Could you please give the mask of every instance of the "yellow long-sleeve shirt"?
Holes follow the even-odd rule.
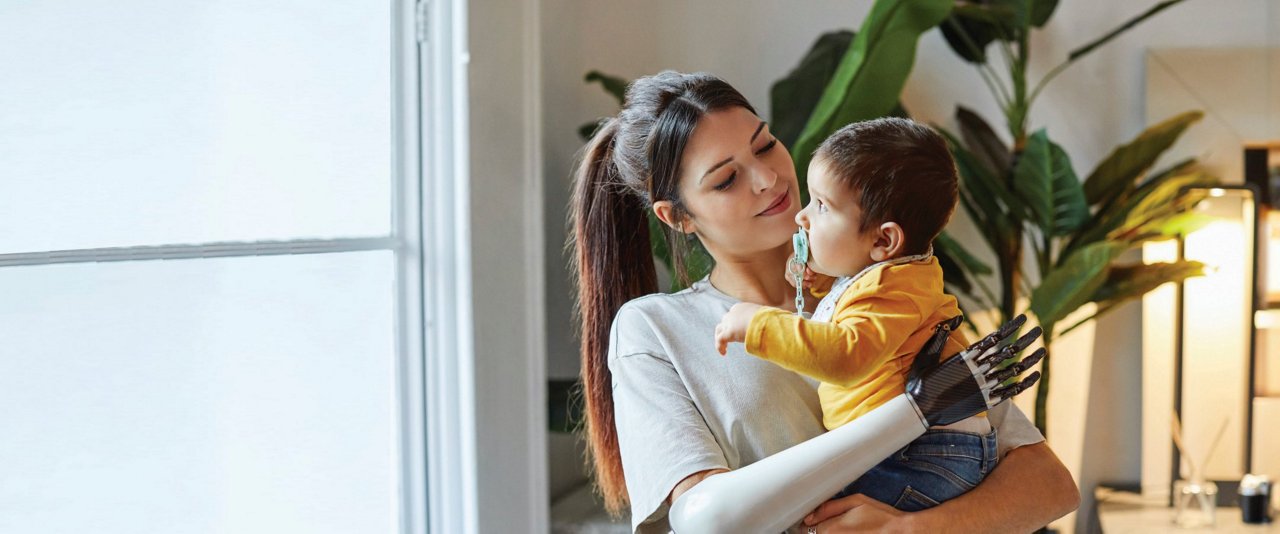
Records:
[[[806,320],[793,313],[774,308],[763,308],[753,316],[747,331],[745,343],[747,352],[821,381],[818,391],[826,428],[834,429],[883,404],[904,391],[906,378],[915,355],[931,336],[937,323],[961,314],[956,299],[944,292],[942,273],[936,257],[924,261],[877,266],[852,283],[839,298],[830,322]],[[944,358],[962,351],[969,345],[962,334],[953,331],[942,353]]]

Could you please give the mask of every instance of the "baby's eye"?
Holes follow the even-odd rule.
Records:
[[[818,213],[825,213],[828,211],[828,207],[824,203],[819,200],[815,200],[815,201],[817,205],[817,209]]]

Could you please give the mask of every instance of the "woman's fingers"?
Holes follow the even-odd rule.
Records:
[[[831,518],[841,515],[851,509],[873,502],[878,502],[861,493],[837,499],[829,500],[821,505],[807,516],[805,518],[803,522],[806,526],[818,524]]]

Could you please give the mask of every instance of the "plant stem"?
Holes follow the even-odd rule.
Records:
[[[1041,362],[1041,375],[1036,393],[1035,412],[1035,424],[1038,430],[1047,438],[1047,400],[1050,382],[1050,362],[1053,324],[1041,325],[1044,330],[1042,336],[1043,345],[1046,352]]]
[[[1019,264],[1022,254],[1022,233],[1020,229],[1013,229],[1014,235],[1008,238],[1004,245],[1007,249],[1000,253],[999,265],[1001,280],[1002,292],[1000,306],[1002,323],[1011,320],[1016,314],[1016,308],[1020,290],[1021,274]]]
[[[1007,106],[1010,96],[998,79],[994,70],[986,61],[978,63],[978,71],[999,105],[1003,108]],[[952,17],[948,17],[947,22],[956,33],[975,56],[982,56],[982,52],[965,29]]]
[[[976,274],[972,276],[975,285],[977,285],[987,300],[984,304],[988,307],[994,307],[999,302],[994,293],[987,284],[983,281],[981,276]]]

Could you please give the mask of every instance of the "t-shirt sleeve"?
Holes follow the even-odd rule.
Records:
[[[637,532],[648,531],[644,524],[665,518],[668,508],[666,499],[676,484],[691,474],[709,469],[728,468],[723,451],[716,441],[683,381],[669,359],[653,352],[629,352],[634,346],[618,342],[619,337],[625,339],[635,332],[619,335],[621,329],[646,327],[626,320],[621,315],[615,324],[608,365],[612,374],[615,421],[624,474],[631,507],[633,529]]]
[[[1002,459],[1006,456],[1008,452],[1019,447],[1043,442],[1045,438],[1020,409],[1011,402],[1004,402],[988,411],[989,420],[997,430],[997,447],[998,457]]]

